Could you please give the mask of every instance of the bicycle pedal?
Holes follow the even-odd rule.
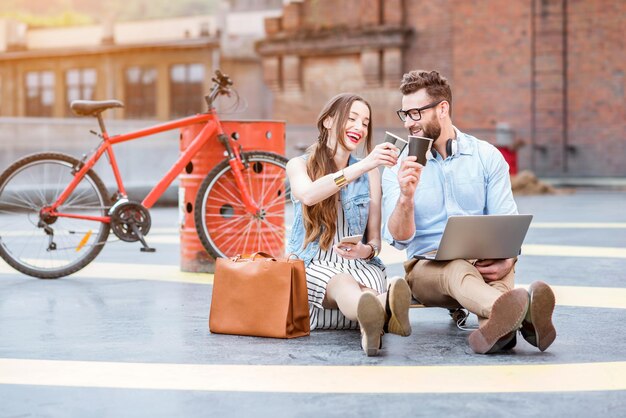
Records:
[[[151,247],[143,247],[139,249],[141,250],[139,251],[143,252],[147,252],[152,253],[156,252],[156,249]]]

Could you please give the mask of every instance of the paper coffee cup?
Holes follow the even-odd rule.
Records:
[[[384,142],[388,142],[392,144],[398,148],[400,153],[402,153],[402,152],[408,143],[408,141],[390,132],[386,131],[385,134],[385,138]]]
[[[409,135],[408,152],[408,156],[417,156],[417,162],[424,166],[426,165],[427,161],[427,153],[431,156],[430,151],[432,146],[433,140],[429,138]]]

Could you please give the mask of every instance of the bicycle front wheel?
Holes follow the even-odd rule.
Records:
[[[260,207],[260,214],[248,213],[236,184],[232,170],[227,160],[220,162],[205,178],[198,191],[194,216],[197,231],[201,241],[208,253],[214,257],[229,257],[239,254],[250,254],[258,251],[262,251],[278,256],[283,254],[285,238],[285,213],[286,203],[290,202],[290,189],[285,170],[287,159],[277,154],[266,152],[249,152],[242,154],[242,159],[248,162],[248,168],[242,172],[243,177],[253,201]]]
[[[55,202],[66,187],[74,179],[75,169],[81,163],[73,157],[58,153],[40,153],[25,157],[12,165],[0,176],[0,256],[10,265],[20,272],[39,278],[50,279],[69,275],[81,269],[94,259],[101,250],[109,234],[109,224],[98,221],[46,215],[40,211]],[[57,207],[57,212],[79,217],[98,216],[106,216],[110,204],[106,188],[101,180],[93,171],[89,171],[61,206]]]

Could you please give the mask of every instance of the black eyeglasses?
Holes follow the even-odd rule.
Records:
[[[436,102],[431,103],[420,108],[414,108],[406,110],[406,111],[401,109],[396,112],[401,121],[404,122],[407,120],[407,116],[414,121],[420,121],[422,116],[421,113],[423,111],[432,108],[444,101],[443,99]]]

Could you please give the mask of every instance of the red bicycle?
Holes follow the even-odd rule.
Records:
[[[107,241],[111,230],[121,241],[142,243],[141,251],[152,252],[145,239],[150,230],[151,219],[149,210],[204,144],[215,139],[223,146],[227,157],[213,168],[203,181],[198,191],[194,211],[194,218],[198,235],[205,249],[214,257],[227,257],[243,252],[266,251],[279,253],[284,243],[284,220],[285,204],[290,198],[290,190],[285,171],[287,159],[276,153],[257,151],[244,152],[236,140],[225,134],[214,106],[215,99],[221,95],[230,95],[232,80],[217,70],[211,91],[206,97],[208,112],[125,134],[108,136],[101,112],[111,108],[124,107],[118,100],[96,101],[73,101],[70,108],[78,115],[97,117],[101,141],[95,151],[79,160],[66,154],[51,152],[38,153],[24,157],[11,165],[0,176],[0,256],[18,271],[39,278],[56,278],[72,274],[89,264],[100,252]],[[129,201],[112,148],[115,144],[195,124],[205,125],[171,168],[141,202]],[[92,169],[103,154],[107,155],[118,189],[111,197],[103,182]],[[268,248],[273,243],[281,248]]]

